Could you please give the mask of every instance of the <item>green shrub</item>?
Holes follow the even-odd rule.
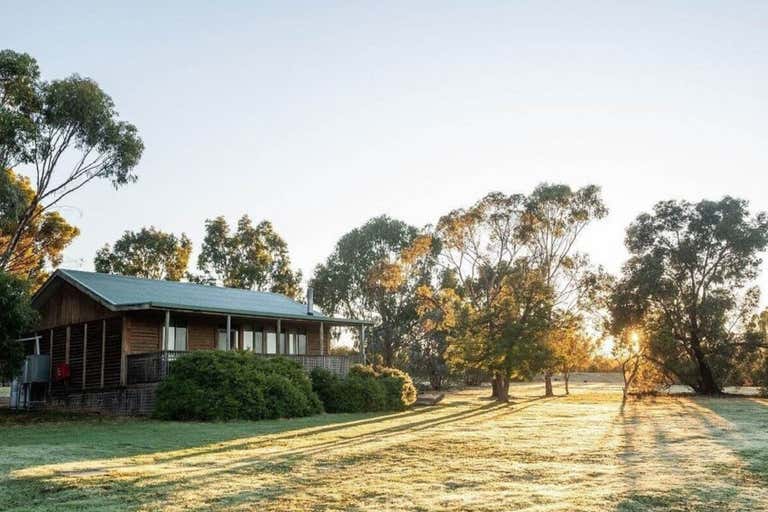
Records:
[[[312,390],[311,381],[298,363],[282,358],[262,358],[246,352],[197,351],[186,354],[172,363],[170,376],[158,386],[153,414],[156,418],[174,420],[227,420],[242,419],[255,420],[271,418],[308,416],[322,411],[321,401]]]
[[[401,410],[412,404],[416,398],[416,391],[409,376],[397,369],[375,366],[356,365],[351,368],[348,376],[342,379],[324,369],[315,369],[311,374],[313,388],[320,398],[327,412],[367,412]]]
[[[366,378],[351,374],[346,378],[342,380],[337,388],[336,406],[339,412],[367,412],[382,411],[386,410],[386,391],[383,385],[379,381],[374,378]]]
[[[310,375],[312,387],[322,403],[324,408],[328,412],[338,412],[339,408],[336,398],[339,392],[338,387],[341,379],[335,374],[323,368],[316,368],[311,371]]]
[[[409,375],[402,371],[395,368],[383,367],[374,367],[379,375],[379,379],[385,387],[387,391],[387,408],[391,410],[401,410],[409,406],[414,403],[417,397],[417,391]]]

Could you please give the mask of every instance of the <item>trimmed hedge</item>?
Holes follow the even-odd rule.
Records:
[[[170,376],[158,386],[153,414],[156,418],[170,420],[231,420],[240,419],[253,420],[307,416],[322,412],[322,405],[301,365],[284,358],[264,358],[245,352],[197,351],[184,355],[172,363]]]
[[[343,379],[325,369],[317,368],[311,372],[312,387],[321,399],[326,412],[359,412],[392,411],[402,410],[411,405],[416,399],[416,390],[409,376],[400,370],[379,366],[372,366],[354,365],[350,370],[349,375]]]

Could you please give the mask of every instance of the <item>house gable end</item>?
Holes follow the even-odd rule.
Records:
[[[76,324],[114,316],[118,314],[74,286],[59,277],[54,277],[55,282],[46,283],[46,289],[36,296],[33,305],[40,315],[37,330],[47,329],[58,326]]]

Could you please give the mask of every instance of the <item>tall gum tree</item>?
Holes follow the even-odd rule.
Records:
[[[563,340],[557,339],[569,332],[569,322],[572,317],[589,315],[595,311],[596,304],[593,298],[598,287],[605,282],[602,269],[593,267],[588,256],[578,251],[578,242],[587,227],[608,214],[608,210],[603,202],[599,186],[591,185],[575,190],[565,184],[540,184],[526,199],[521,229],[521,235],[529,249],[531,259],[542,274],[543,283],[553,291],[553,302],[549,341],[553,347],[561,347]],[[552,369],[559,366],[554,358],[544,369],[546,397],[552,395]]]
[[[507,401],[510,380],[516,373],[527,376],[539,369],[547,354],[541,341],[545,332],[552,301],[551,290],[542,279],[542,272],[533,265],[525,238],[521,235],[525,210],[525,197],[519,194],[507,195],[496,192],[487,195],[469,208],[454,210],[440,219],[433,231],[441,249],[439,259],[441,266],[455,277],[457,295],[460,299],[448,357],[454,364],[467,369],[484,369],[492,373],[493,395],[498,401]]]
[[[572,315],[587,305],[596,284],[600,282],[587,257],[576,250],[578,240],[588,225],[607,214],[598,187],[590,186],[575,190],[565,185],[541,184],[530,195],[491,193],[469,208],[456,210],[441,218],[435,229],[435,236],[441,243],[440,263],[457,277],[463,304],[458,317],[454,348],[450,351],[455,358],[470,367],[482,364],[493,373],[493,394],[500,399],[506,399],[509,380],[515,373],[525,378],[543,370],[549,383],[556,362],[551,338],[558,333],[557,319]],[[551,384],[545,388],[551,394]]]
[[[0,270],[8,270],[28,231],[38,218],[51,211],[65,198],[97,179],[107,179],[117,188],[138,179],[133,171],[140,159],[144,148],[135,126],[120,120],[112,99],[91,79],[73,75],[61,80],[42,81],[37,63],[30,55],[3,49],[0,53],[0,170],[14,168],[30,176],[33,194],[25,208],[19,212],[15,226],[0,252]]]
[[[405,349],[418,330],[417,298],[416,290],[427,278],[431,261],[422,250],[430,253],[430,248],[423,245],[412,246],[420,237],[419,229],[399,220],[383,215],[372,219],[342,236],[325,262],[317,266],[310,284],[315,290],[315,302],[327,313],[374,321],[368,351],[381,356],[385,365],[401,365],[406,358]]]
[[[631,256],[623,268],[623,274],[615,288],[612,299],[613,328],[617,332],[640,325],[650,338],[646,356],[665,372],[700,393],[716,394],[721,392],[723,379],[738,357],[749,357],[759,344],[747,341],[735,330],[751,318],[759,296],[758,291],[747,287],[758,275],[761,253],[768,245],[768,217],[764,212],[751,216],[746,201],[726,196],[718,201],[705,200],[695,203],[684,201],[665,201],[655,204],[652,213],[641,214],[628,228],[625,242]]]

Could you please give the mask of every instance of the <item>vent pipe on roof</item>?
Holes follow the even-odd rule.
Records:
[[[312,287],[308,287],[306,296],[307,302],[307,314],[309,315],[313,315],[314,313],[313,300],[314,291]]]

